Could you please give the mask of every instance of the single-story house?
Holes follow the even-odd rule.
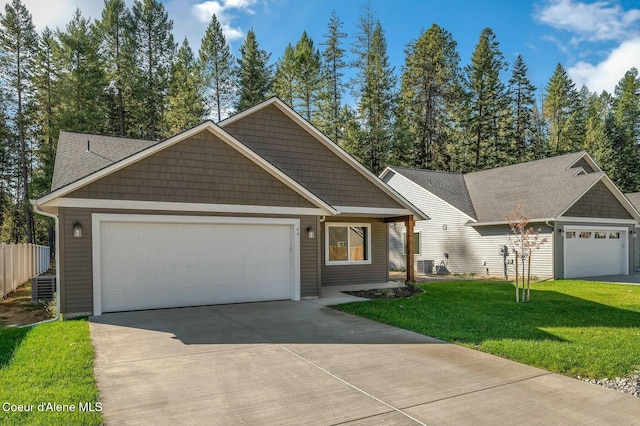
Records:
[[[633,265],[636,271],[636,272],[640,272],[640,237],[634,239],[634,260]],[[640,192],[633,193],[626,193],[625,195],[627,198],[636,209],[636,210],[640,211]],[[635,236],[640,230],[640,222],[635,225]]]
[[[216,124],[210,120],[161,142],[67,132],[60,134],[51,192],[32,202],[36,211],[55,218],[60,310],[66,317],[108,312],[215,304],[319,297],[322,286],[388,281],[388,222],[427,218],[421,212],[277,98],[273,98]]]
[[[381,175],[382,179],[428,216],[430,220],[416,222],[414,233],[414,254],[419,272],[430,272],[442,264],[452,273],[503,275],[505,262],[510,276],[515,271],[514,256],[508,235],[513,235],[504,216],[512,216],[519,202],[533,229],[540,229],[540,237],[548,241],[532,254],[532,275],[559,279],[572,277],[601,276],[632,273],[634,269],[636,225],[640,220],[640,215],[636,209],[586,152],[578,152],[539,160],[482,171],[464,174],[393,167],[386,168]],[[390,237],[390,267],[405,268],[403,241],[406,233],[403,226],[391,224]],[[502,254],[504,245],[512,253],[505,260]]]

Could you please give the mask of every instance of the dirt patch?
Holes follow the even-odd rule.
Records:
[[[0,300],[0,328],[13,327],[30,324],[52,318],[44,305],[41,303],[35,303],[31,302],[31,285],[29,281],[17,289],[6,298]]]
[[[380,299],[403,298],[409,297],[424,291],[421,288],[416,286],[411,286],[409,287],[400,287],[376,289],[349,291],[344,291],[343,293],[358,297],[370,299]]]

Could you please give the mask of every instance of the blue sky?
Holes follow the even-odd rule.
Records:
[[[540,96],[557,63],[562,63],[579,89],[585,83],[591,91],[613,91],[616,84],[630,67],[640,68],[640,0],[593,1],[589,0],[543,0],[535,1],[513,0],[371,0],[370,3],[386,34],[390,59],[399,74],[404,61],[404,50],[407,43],[417,38],[422,30],[436,23],[451,33],[457,44],[463,66],[469,62],[481,30],[487,26],[493,29],[506,60],[511,64],[518,54],[522,54],[529,68],[529,77],[538,88]],[[272,53],[272,63],[282,54],[287,43],[295,44],[305,29],[318,46],[322,41],[333,9],[344,23],[343,31],[349,35],[347,43],[351,42],[356,32],[362,1],[358,0],[162,0],[174,24],[174,36],[179,43],[185,36],[196,51],[212,13],[216,14],[236,55],[247,31],[253,27],[261,47]],[[37,27],[41,30],[46,25],[63,28],[77,6],[85,16],[99,17],[104,0],[23,0],[32,14]],[[9,0],[0,0],[1,6]],[[134,0],[125,0],[130,6]]]

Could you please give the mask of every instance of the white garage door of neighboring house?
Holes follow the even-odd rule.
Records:
[[[564,230],[564,274],[565,278],[614,275],[621,274],[628,274],[628,242],[627,229],[621,228],[599,227],[580,227],[566,226]]]
[[[128,216],[93,214],[94,305],[94,315],[106,312],[287,299],[299,300],[299,254],[297,238],[298,219],[282,219],[214,218],[163,216]]]

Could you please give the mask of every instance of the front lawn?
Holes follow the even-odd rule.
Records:
[[[563,280],[533,284],[531,292],[531,303],[515,304],[515,290],[512,284],[498,281],[452,281],[423,284],[424,293],[405,299],[387,299],[338,305],[337,309],[469,347],[562,374],[593,378],[612,378],[632,375],[640,366],[640,286],[599,283],[573,280]]]
[[[44,324],[27,328],[14,328],[0,329],[0,424],[33,425],[58,424],[98,425],[104,423],[99,409],[99,396],[93,373],[93,350],[90,340],[88,322],[79,320]]]

